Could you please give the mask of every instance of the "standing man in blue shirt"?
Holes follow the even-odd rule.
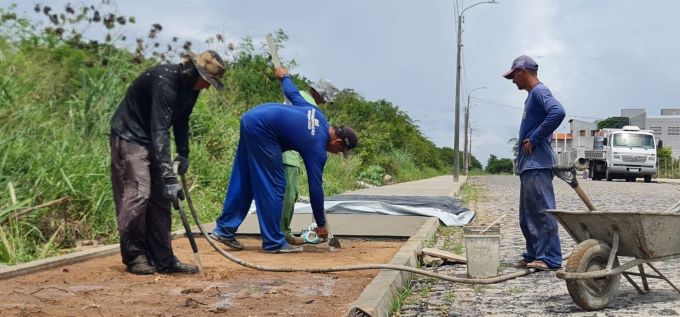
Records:
[[[554,160],[554,156],[551,146],[552,133],[558,128],[565,116],[565,111],[559,101],[555,99],[549,89],[539,81],[537,75],[538,65],[530,56],[523,55],[516,58],[513,62],[510,70],[502,75],[507,79],[511,79],[519,90],[525,90],[529,93],[525,103],[518,139],[519,145],[517,169],[521,182],[519,215],[520,226],[526,241],[526,252],[516,266],[547,270],[560,269],[562,258],[557,222],[551,214],[547,213],[545,209],[555,209],[556,205],[552,183]]]
[[[231,176],[221,215],[217,220],[211,237],[235,250],[240,250],[244,247],[236,238],[237,229],[245,218],[254,197],[256,204],[259,224],[263,242],[262,248],[267,252],[274,253],[301,252],[303,247],[288,245],[281,230],[282,208],[286,184],[282,153],[288,150],[295,150],[300,154],[307,170],[310,199],[319,237],[324,238],[328,236],[324,208],[323,171],[327,158],[327,152],[348,154],[349,150],[357,146],[357,137],[352,128],[343,126],[330,126],[321,111],[304,99],[284,68],[276,68],[275,75],[280,80],[285,95],[293,106],[277,103],[268,103],[257,106],[244,114],[240,122],[240,137],[235,157]]]

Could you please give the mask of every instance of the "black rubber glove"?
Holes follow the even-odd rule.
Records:
[[[177,155],[174,161],[179,164],[178,165],[177,174],[182,175],[186,174],[189,168],[189,158],[181,155]]]
[[[181,185],[175,181],[173,184],[173,182],[167,183],[163,186],[163,197],[173,202],[179,199],[180,200],[184,200],[185,196]]]

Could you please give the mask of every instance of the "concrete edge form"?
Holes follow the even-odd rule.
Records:
[[[351,305],[347,315],[349,317],[371,316],[372,317],[387,317],[391,315],[391,305],[395,298],[399,295],[399,291],[408,283],[412,277],[413,273],[403,271],[389,270],[381,270],[378,274]],[[439,219],[432,217],[427,219],[417,232],[407,240],[397,252],[391,260],[390,264],[410,266],[415,267],[418,262],[418,252],[423,248],[426,241],[434,237],[439,226]]]
[[[0,280],[16,277],[58,267],[86,261],[95,258],[107,256],[120,252],[119,244],[111,244],[57,256],[49,257],[43,259],[20,264],[0,268]],[[171,232],[171,237],[173,240],[180,237],[184,237],[187,235],[183,229]]]
[[[112,244],[81,251],[79,251],[63,255],[51,257],[35,261],[0,268],[0,280],[6,279],[29,274],[61,266],[82,262],[94,258],[110,255],[119,252],[119,244]]]

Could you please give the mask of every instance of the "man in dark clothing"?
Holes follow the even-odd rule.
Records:
[[[189,167],[189,118],[200,91],[212,86],[220,90],[224,87],[220,81],[226,67],[219,55],[209,50],[176,65],[158,65],[145,70],[132,84],[112,117],[110,142],[111,154],[111,175],[120,241],[122,259],[129,272],[137,274],[151,274],[157,272],[172,272],[194,273],[198,271],[197,266],[181,263],[173,254],[170,235],[171,225],[171,201],[185,198],[173,168],[171,154],[169,128],[173,127],[177,156],[174,160],[179,163],[178,174],[185,174]]]
[[[348,151],[357,146],[358,140],[353,128],[342,126],[331,126],[319,109],[304,99],[284,68],[276,68],[275,75],[280,80],[285,95],[293,106],[277,103],[268,103],[257,106],[244,114],[240,121],[240,136],[222,212],[211,235],[212,238],[236,250],[243,250],[243,245],[235,238],[238,228],[246,216],[254,198],[256,203],[258,219],[263,242],[262,247],[266,252],[275,253],[303,252],[302,247],[292,246],[286,242],[281,227],[282,206],[286,184],[282,155],[283,151],[294,150],[299,153],[304,163],[307,173],[310,198],[314,218],[318,227],[316,232],[322,239],[328,236],[324,208],[323,172],[327,157],[327,152],[348,155]]]
[[[552,184],[554,160],[554,156],[551,145],[552,134],[561,123],[565,116],[564,108],[547,87],[540,82],[537,76],[538,64],[528,56],[522,55],[514,60],[510,70],[502,75],[507,79],[511,79],[518,89],[528,91],[520,127],[518,143],[519,150],[517,168],[521,183],[519,216],[520,226],[526,241],[526,251],[523,255],[523,259],[517,263],[517,267],[526,267],[544,270],[560,269],[562,258],[557,222],[546,210],[556,208],[554,193]]]

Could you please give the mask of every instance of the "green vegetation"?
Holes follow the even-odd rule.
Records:
[[[450,227],[440,226],[438,229],[438,240],[437,245],[441,245],[440,249],[452,252],[456,254],[463,254],[464,250],[464,244],[463,227]]]
[[[115,6],[107,0],[95,6],[74,7],[69,4],[61,10],[36,4],[36,15],[29,18],[17,16],[12,6],[0,10],[0,149],[0,263],[13,264],[67,252],[80,240],[96,240],[100,243],[115,243],[118,238],[109,174],[109,119],[131,81],[146,68],[157,63],[175,62],[191,48],[191,42],[174,38],[171,43],[159,43],[157,35],[163,28],[158,24],[151,26],[148,36],[136,40],[137,46],[132,52],[123,48],[128,42],[120,26],[136,22],[134,18],[113,14]],[[217,34],[206,40],[207,46],[221,53],[229,62],[222,93],[212,89],[202,92],[191,118],[191,168],[187,177],[197,209],[203,221],[213,221],[221,209],[238,136],[238,122],[241,114],[257,104],[283,99],[264,46],[247,37],[240,43],[225,43],[222,35]],[[359,134],[360,144],[351,159],[343,160],[337,155],[330,155],[325,172],[324,183],[326,194],[335,194],[357,188],[359,180],[380,185],[384,174],[390,174],[394,183],[449,173],[453,151],[447,148],[438,148],[424,137],[412,120],[395,105],[385,100],[369,101],[350,89],[345,89],[337,96],[335,105],[321,107],[331,123],[352,125]],[[89,38],[79,30],[102,31],[103,39]],[[300,89],[307,89],[309,81],[301,76],[293,76]],[[280,30],[274,35],[281,48],[288,37]],[[286,65],[294,71],[295,61],[287,61]],[[300,184],[304,195],[307,184]]]
[[[513,174],[513,164],[512,160],[508,158],[504,158],[498,159],[495,155],[491,154],[486,167],[486,172],[490,174]]]
[[[486,194],[486,187],[481,185],[476,184],[468,181],[461,186],[457,194],[457,198],[461,199],[464,205],[469,207],[471,205],[475,204],[484,198]]]
[[[598,129],[611,128],[622,128],[625,126],[630,124],[629,122],[629,118],[627,117],[609,117],[609,118],[599,121],[597,125]]]
[[[413,280],[409,279],[404,287],[400,289],[397,297],[395,301],[391,303],[391,313],[394,315],[398,313],[402,305],[410,303],[409,298],[412,293],[413,287]]]
[[[680,160],[672,157],[672,148],[663,146],[665,147],[657,148],[658,177],[661,178],[680,178]]]

